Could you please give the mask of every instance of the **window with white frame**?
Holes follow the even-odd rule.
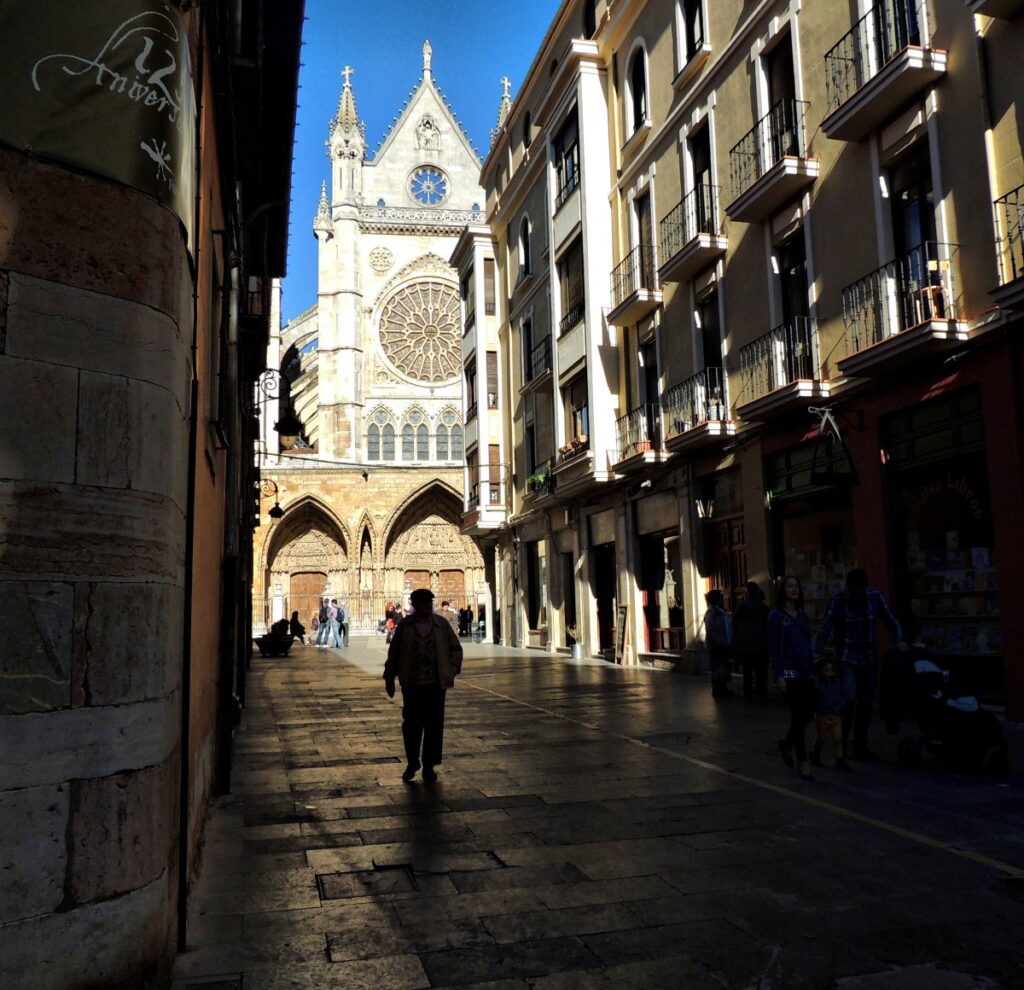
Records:
[[[531,240],[531,228],[529,217],[525,216],[521,219],[519,239],[519,278],[521,279],[532,272]]]
[[[640,129],[648,120],[647,61],[645,50],[642,45],[636,47],[630,59],[628,69],[628,85],[627,90],[629,113],[629,126],[631,135]]]
[[[703,51],[707,40],[704,4],[704,0],[680,0],[678,7],[679,43],[679,57],[680,68],[685,66],[695,57]]]

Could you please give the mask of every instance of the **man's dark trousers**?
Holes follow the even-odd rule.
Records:
[[[414,766],[420,763],[420,751],[422,743],[422,766],[433,767],[442,762],[445,699],[446,691],[438,681],[427,684],[403,686],[403,734],[407,763]]]

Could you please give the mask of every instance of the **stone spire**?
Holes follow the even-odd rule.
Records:
[[[350,138],[358,134],[361,144],[365,144],[365,123],[359,119],[354,92],[351,82],[351,78],[355,70],[350,66],[346,66],[341,74],[344,78],[344,82],[340,96],[337,113],[330,123],[329,132],[332,139],[338,134],[348,135]]]
[[[512,101],[510,96],[511,82],[506,75],[500,81],[503,91],[499,107],[496,127],[490,131],[491,145],[495,143],[512,109]]]
[[[425,78],[429,77],[431,73],[432,47],[429,40],[425,40],[423,47],[423,74]]]
[[[318,208],[313,223],[313,228],[315,236],[322,234],[329,239],[333,234],[333,222],[330,205],[327,194],[325,180],[322,185]]]

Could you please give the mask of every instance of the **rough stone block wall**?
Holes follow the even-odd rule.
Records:
[[[182,635],[191,282],[179,224],[171,214],[144,196],[0,150],[0,392],[7,412],[0,423],[0,877],[0,985],[66,989],[89,986],[146,985],[147,975],[173,954]]]

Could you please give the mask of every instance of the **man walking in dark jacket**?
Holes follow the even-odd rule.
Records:
[[[882,593],[868,586],[868,576],[864,570],[856,568],[848,572],[845,589],[833,595],[815,641],[814,652],[817,658],[822,657],[831,636],[836,660],[840,667],[840,677],[848,700],[842,719],[844,755],[850,755],[849,742],[852,729],[853,743],[852,755],[858,759],[875,760],[879,758],[868,748],[867,737],[878,676],[877,624],[881,620],[901,649],[906,649],[900,625]]]
[[[752,699],[755,688],[758,699],[765,700],[767,688],[768,644],[767,624],[770,611],[764,600],[764,596],[756,582],[747,581],[745,598],[737,604],[733,614],[734,656],[743,673],[743,694],[746,699]]]

